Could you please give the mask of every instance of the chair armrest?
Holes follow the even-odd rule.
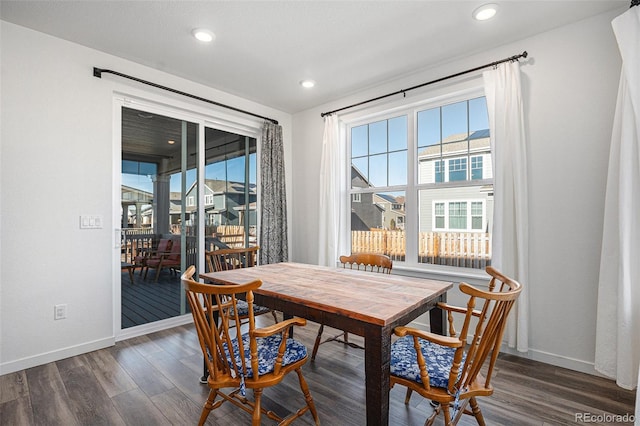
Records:
[[[296,325],[299,326],[306,326],[306,320],[304,319],[295,317],[269,326],[253,330],[250,334],[251,337],[266,337],[285,331],[290,328]]]
[[[143,251],[145,257],[159,257],[164,255],[168,255],[172,252],[168,251],[161,251],[145,249]]]
[[[409,327],[399,326],[394,329],[394,334],[400,337],[405,337],[403,336],[409,335],[421,338],[432,342],[440,345],[455,348],[462,347],[463,343],[458,338],[440,335],[429,332],[424,331]]]
[[[467,313],[467,308],[465,308],[449,305],[443,302],[437,302],[437,307],[443,310],[465,314]],[[472,315],[478,317],[480,317],[481,313],[481,311],[475,310],[473,310]]]

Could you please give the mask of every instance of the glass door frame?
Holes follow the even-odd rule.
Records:
[[[132,108],[154,114],[158,114],[193,123],[198,126],[197,139],[197,160],[196,165],[197,199],[197,247],[198,255],[196,268],[200,271],[204,270],[205,262],[204,256],[205,242],[204,234],[205,226],[204,202],[205,188],[205,128],[207,127],[225,131],[257,139],[257,158],[260,159],[261,139],[263,120],[247,116],[238,116],[221,109],[149,93],[123,92],[114,91],[112,115],[113,119],[113,173],[112,196],[113,250],[112,265],[113,277],[112,281],[113,291],[113,332],[117,341],[192,322],[191,314],[186,314],[123,330],[121,326],[121,276],[120,253],[121,217],[122,129],[122,107]],[[260,166],[258,160],[256,178],[259,189]],[[260,195],[258,190],[257,201],[259,207]],[[258,213],[258,230],[260,226]],[[184,231],[180,237],[184,239]],[[182,255],[183,263],[186,258]],[[180,303],[185,302],[184,297]]]

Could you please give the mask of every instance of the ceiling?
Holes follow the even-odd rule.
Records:
[[[187,158],[187,168],[195,167],[197,158],[194,154],[197,150],[197,135],[198,129],[195,123],[186,123],[186,131],[183,138],[182,121],[174,118],[129,108],[122,107],[121,136],[122,158],[127,160],[157,163],[162,173],[173,173],[181,169],[182,143],[186,142]],[[245,137],[205,126],[205,160],[207,164],[230,159],[245,155]],[[250,144],[250,152],[254,153],[256,148],[254,144]]]
[[[124,58],[291,113],[302,111],[454,59],[479,52],[601,13],[629,6],[629,0],[582,1],[215,1],[2,1],[0,5],[1,19]],[[487,2],[499,3],[498,13],[493,20],[482,22],[471,19],[472,10]],[[198,43],[191,35],[191,30],[198,27],[208,28],[216,34],[216,40],[210,44]],[[298,82],[306,77],[318,82],[313,89],[303,89]]]

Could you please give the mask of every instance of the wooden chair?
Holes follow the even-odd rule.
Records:
[[[292,338],[286,338],[294,325],[304,326],[307,320],[294,318],[263,328],[256,329],[252,306],[254,297],[253,292],[263,284],[259,279],[243,285],[214,285],[199,283],[193,280],[195,266],[190,266],[181,277],[192,313],[200,344],[209,372],[207,383],[211,391],[201,413],[199,425],[203,425],[211,411],[219,407],[227,401],[252,414],[252,422],[254,426],[260,425],[261,413],[283,424],[288,424],[310,410],[316,425],[320,424],[316,409],[301,369],[307,359],[306,347]],[[286,375],[293,371],[297,372],[300,387],[307,404],[284,419],[273,412],[262,407],[261,400],[264,388],[276,385],[282,381]],[[244,298],[249,306],[249,330],[239,338],[234,331],[240,330],[240,318],[231,316],[232,312],[238,309],[239,296]],[[246,399],[246,389],[253,389],[253,401]],[[226,388],[233,388],[228,393],[222,390]],[[231,323],[235,323],[235,329],[230,329]],[[218,396],[222,397],[216,402]]]
[[[443,411],[445,425],[455,425],[463,414],[469,414],[475,417],[479,425],[485,424],[481,411],[476,400],[478,396],[489,396],[494,392],[490,381],[499,352],[508,315],[522,289],[521,285],[490,266],[485,269],[491,277],[487,291],[479,289],[465,283],[458,285],[461,291],[469,296],[466,308],[452,306],[439,302],[439,307],[447,312],[449,336],[443,336],[407,327],[398,327],[393,331],[400,338],[393,343],[391,351],[390,378],[391,387],[398,384],[408,387],[405,401],[407,405],[413,391],[438,404],[424,425],[432,425],[438,414]],[[462,326],[458,334],[454,325],[454,314],[463,316]],[[479,371],[486,366],[486,377]],[[472,410],[466,409],[468,403]]]
[[[360,253],[347,256],[340,256],[340,261],[344,268],[354,269],[380,273],[390,274],[392,269],[393,263],[390,257],[382,254],[368,253]],[[333,341],[341,342],[355,348],[365,349],[363,347],[348,340],[348,333],[344,332],[322,341],[322,336],[324,329],[324,324],[321,324],[317,334],[312,352],[311,360],[314,361],[319,347],[321,344]]]
[[[145,270],[147,261],[151,259],[159,260],[161,255],[169,253],[171,249],[172,240],[163,238],[158,241],[157,247],[150,249],[143,249],[139,254],[134,257],[133,262],[134,267],[133,268],[135,273],[135,267],[140,267],[140,276],[143,272]]]
[[[241,248],[235,248],[219,249],[206,252],[206,258],[209,271],[220,271],[248,267],[252,267],[257,265],[257,255],[259,250],[259,246],[253,246],[255,247]]]
[[[155,281],[158,281],[161,270],[168,267],[172,272],[181,269],[181,243],[180,239],[175,239],[171,245],[171,250],[167,253],[162,253],[156,258],[147,259],[144,278],[146,280],[149,268],[156,269]]]
[[[215,272],[248,267],[252,267],[257,265],[259,246],[244,248],[233,248],[213,250],[205,253],[208,271]],[[254,305],[253,310],[254,316],[271,313],[276,324],[278,321],[275,311],[259,305]],[[238,314],[241,320],[246,320],[248,317],[248,308],[247,304],[240,301],[238,305]]]

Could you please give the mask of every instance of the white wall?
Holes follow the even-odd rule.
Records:
[[[530,168],[530,280],[531,309],[530,352],[526,356],[590,372],[594,358],[596,301],[608,149],[621,62],[609,22],[617,14],[606,14],[514,43],[445,64],[293,116],[109,55],[4,22],[0,24],[1,97],[0,110],[0,375],[114,343],[112,245],[112,195],[113,172],[112,103],[114,90],[144,92],[139,86],[111,78],[96,79],[91,72],[94,66],[112,69],[278,119],[283,127],[289,193],[291,260],[312,263],[317,262],[318,181],[323,123],[319,113],[528,50],[531,55],[527,64],[522,65]],[[77,218],[82,214],[100,214],[106,219],[103,230],[80,231]],[[68,303],[68,320],[53,321],[53,304]],[[429,88],[430,93],[446,92],[446,85]]]
[[[0,375],[113,344],[114,340],[113,318],[114,302],[113,280],[120,276],[112,268],[114,229],[119,225],[112,223],[113,208],[112,195],[114,178],[113,91],[163,97],[189,103],[184,99],[105,74],[101,80],[92,76],[93,66],[115,70],[276,119],[282,124],[287,165],[291,165],[291,115],[115,57],[8,23],[1,21],[1,98],[0,217]],[[102,215],[105,220],[103,230],[79,230],[80,214]],[[68,304],[68,319],[53,321],[54,304]],[[292,187],[291,172],[287,170],[288,188]],[[224,115],[236,114],[222,108]],[[193,107],[209,108],[201,103]]]
[[[312,242],[317,240],[319,172],[323,124],[320,113],[520,53],[526,49],[531,55],[522,66],[527,136],[529,148],[530,207],[529,218],[530,279],[525,283],[530,289],[530,351],[525,356],[562,366],[593,373],[596,307],[606,173],[610,140],[621,62],[610,21],[623,10],[598,16],[517,42],[448,63],[320,107],[295,114],[293,118],[294,201],[293,210],[293,260],[316,264],[318,249]],[[446,91],[444,84],[425,91],[434,95]]]

